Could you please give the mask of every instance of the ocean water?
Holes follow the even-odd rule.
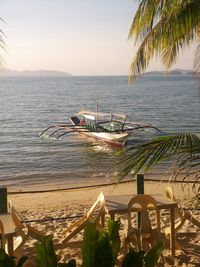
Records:
[[[39,133],[48,126],[61,123],[69,123],[69,117],[83,108],[95,110],[98,101],[100,111],[108,112],[125,113],[134,119],[153,124],[165,132],[194,131],[200,131],[200,100],[199,81],[192,76],[161,75],[163,76],[144,76],[134,84],[128,84],[127,77],[105,77],[101,76],[97,77],[15,77],[1,78],[0,85],[0,185],[15,185],[22,186],[26,184],[60,183],[66,186],[72,183],[90,183],[100,181],[109,181],[113,175],[116,158],[116,150],[99,143],[92,143],[85,137],[74,134],[68,134],[58,141],[50,141],[39,138]]]

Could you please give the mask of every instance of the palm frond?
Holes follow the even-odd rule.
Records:
[[[144,0],[140,2],[139,6],[132,22],[128,37],[130,39],[134,38],[135,39],[135,43],[137,43],[138,39],[144,39],[148,33],[152,30],[154,23],[155,20],[159,13],[162,6],[163,2],[162,0]]]
[[[131,74],[135,80],[148,66],[151,59],[155,56],[161,56],[164,65],[168,68],[176,61],[181,50],[189,45],[191,41],[197,37],[200,26],[200,1],[196,0],[176,0],[172,1],[162,0],[142,0],[140,3],[132,23],[129,33],[129,38],[134,38],[136,44],[140,43],[138,50],[131,63],[130,69],[129,82],[131,79]]]
[[[175,155],[177,156],[186,155],[189,157],[194,157],[194,155],[200,153],[200,137],[193,133],[182,133],[170,136],[165,136],[157,138],[140,145],[134,146],[128,149],[120,156],[119,161],[120,171],[118,179],[120,180],[124,178],[125,176],[129,175],[134,176],[140,171],[144,172]]]

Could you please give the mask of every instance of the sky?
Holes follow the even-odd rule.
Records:
[[[16,70],[41,70],[39,69],[64,71],[76,75],[127,75],[129,71],[130,62],[136,50],[132,41],[128,40],[128,33],[137,5],[137,0],[40,0],[0,0],[1,11],[0,16],[4,19],[6,23],[1,22],[0,26],[5,35],[6,51],[3,55],[7,69]],[[192,69],[192,63],[194,48],[192,45],[189,49],[182,54],[179,61],[173,68]],[[159,61],[154,60],[148,70],[164,70]]]

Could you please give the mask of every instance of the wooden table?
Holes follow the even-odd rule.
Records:
[[[16,226],[14,222],[11,214],[9,213],[2,213],[4,214],[0,214],[0,221],[3,227],[4,235],[7,240],[8,248],[8,249],[7,253],[11,256],[13,256],[13,237],[15,236],[16,232]]]
[[[106,213],[109,214],[112,219],[114,219],[115,215],[118,214],[126,214],[128,210],[128,204],[131,198],[135,196],[134,194],[132,195],[109,195],[105,196]],[[170,229],[171,233],[170,238],[170,247],[172,255],[173,256],[175,256],[175,208],[177,207],[177,203],[171,200],[166,198],[160,194],[149,194],[157,201],[157,205],[158,209],[169,209],[170,211]]]

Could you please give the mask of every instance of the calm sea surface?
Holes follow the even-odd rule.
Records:
[[[142,78],[133,85],[127,84],[127,77],[17,77],[1,78],[0,85],[0,185],[13,185],[36,184],[48,182],[59,182],[65,185],[76,183],[103,181],[110,181],[113,174],[113,167],[116,160],[115,151],[106,145],[92,144],[86,138],[71,134],[64,136],[62,140],[50,142],[39,137],[39,133],[45,128],[53,124],[64,123],[69,123],[69,117],[84,107],[95,110],[97,100],[101,111],[124,113],[128,114],[135,120],[139,120],[153,124],[165,132],[192,131],[200,131],[200,93],[197,81],[193,76],[146,76]]]

